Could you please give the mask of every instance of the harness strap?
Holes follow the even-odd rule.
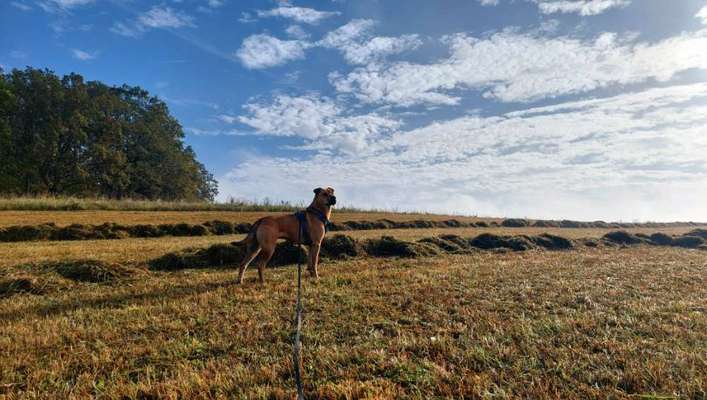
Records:
[[[299,244],[311,245],[312,241],[309,232],[309,228],[307,219],[304,211],[299,211],[295,213],[295,215],[299,222],[298,243]]]
[[[326,232],[330,231],[331,223],[324,213],[317,209],[311,206],[310,206],[305,210],[308,212],[312,213],[319,220],[323,223],[325,228],[325,232]]]

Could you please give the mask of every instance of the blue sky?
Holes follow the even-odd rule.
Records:
[[[72,72],[111,84],[138,85],[163,98],[187,131],[187,142],[220,182],[221,198],[309,200],[311,187],[334,186],[343,204],[364,207],[518,217],[623,220],[707,220],[707,2],[703,0],[617,0],[303,1],[169,0],[13,0],[0,4],[0,65],[4,70],[29,66],[51,69],[60,74]]]

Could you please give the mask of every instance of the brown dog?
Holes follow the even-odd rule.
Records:
[[[260,282],[264,284],[264,269],[274,252],[278,239],[286,239],[297,244],[304,244],[309,246],[309,252],[308,269],[311,276],[318,278],[318,263],[321,243],[325,235],[331,214],[331,208],[336,202],[333,188],[327,187],[326,189],[318,188],[314,189],[315,196],[311,204],[306,210],[290,215],[275,217],[265,217],[257,220],[244,240],[232,243],[232,245],[246,245],[246,254],[240,265],[238,282],[243,283],[244,274],[248,266],[258,254],[262,253],[258,269]]]

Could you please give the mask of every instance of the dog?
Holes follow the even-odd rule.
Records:
[[[258,270],[260,283],[264,285],[264,269],[274,253],[276,245],[278,239],[285,239],[297,244],[309,245],[308,260],[308,271],[313,278],[319,278],[318,271],[319,254],[322,241],[328,228],[332,208],[336,203],[336,198],[333,187],[323,188],[319,187],[314,190],[314,198],[308,208],[295,214],[275,217],[270,216],[259,219],[253,225],[246,238],[241,241],[231,243],[237,246],[245,246],[246,253],[239,267],[238,283],[242,285],[245,272],[250,263],[260,254],[262,255],[258,265]]]

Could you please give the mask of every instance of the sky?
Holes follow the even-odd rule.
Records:
[[[333,186],[342,206],[486,216],[622,221],[707,221],[707,0],[342,0],[330,1],[152,0],[4,0],[0,6],[0,67],[6,70],[28,66],[51,69],[59,74],[79,73],[89,80],[140,86],[164,100],[186,131],[185,141],[219,181],[219,199],[309,201],[316,186]]]

